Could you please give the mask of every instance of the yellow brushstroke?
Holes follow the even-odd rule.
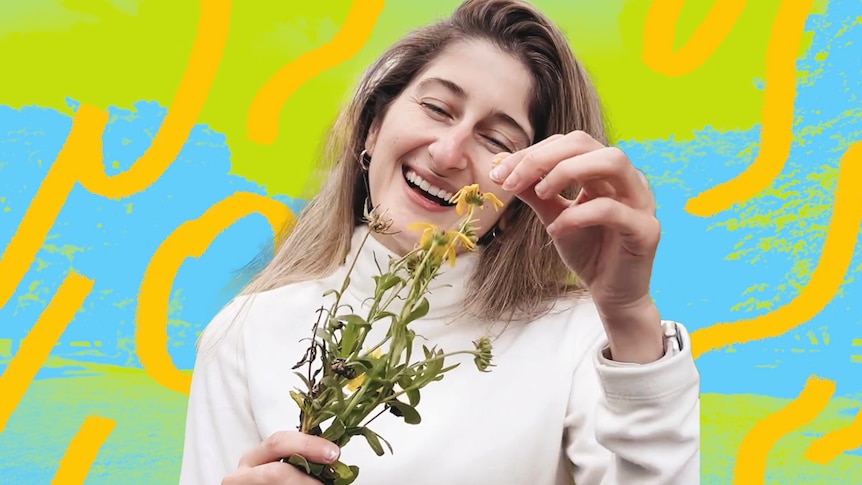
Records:
[[[693,215],[707,217],[724,210],[737,203],[743,202],[765,189],[781,172],[790,152],[796,82],[796,58],[803,35],[805,22],[814,0],[783,0],[774,21],[767,48],[765,71],[766,86],[764,90],[761,123],[761,138],[760,149],[752,164],[734,178],[709,189],[688,200],[684,209]]]
[[[90,153],[101,150],[101,139],[100,134],[104,126],[91,116],[91,112],[79,110],[74,116],[70,132],[54,163],[40,185],[20,224],[0,258],[0,309],[6,304],[32,264],[49,231],[53,225],[76,181],[77,175],[77,164]]]
[[[295,91],[309,80],[326,70],[335,67],[358,53],[369,37],[384,5],[384,0],[354,0],[350,8],[344,23],[331,41],[303,54],[283,67],[264,84],[256,94],[250,106],[247,121],[247,135],[251,141],[260,144],[271,144],[277,138],[279,113],[284,104]]]
[[[836,389],[833,381],[810,376],[799,396],[782,409],[758,421],[745,436],[737,452],[733,473],[732,483],[742,485],[755,485],[764,483],[767,456],[776,442],[783,437],[811,421],[824,409]]]
[[[650,4],[644,23],[642,61],[654,71],[673,77],[684,75],[693,71],[705,62],[725,39],[737,21],[746,4],[746,0],[715,0],[706,17],[689,39],[679,50],[673,52],[673,45],[678,19],[686,0],[653,0]]]
[[[109,198],[127,197],[144,190],[158,180],[176,158],[193,127],[206,100],[221,61],[227,39],[231,7],[231,0],[200,0],[201,12],[197,31],[190,55],[188,67],[181,79],[172,104],[150,147],[128,170],[111,177],[105,175],[101,153],[97,157],[78,160],[82,185],[92,193]],[[97,109],[82,104],[81,109]]]
[[[65,278],[29,333],[22,341],[18,350],[0,377],[0,386],[3,396],[0,400],[0,434],[4,430],[7,422],[54,346],[91,290],[95,281],[71,272]]]
[[[87,416],[81,427],[71,441],[60,462],[58,469],[51,482],[52,485],[79,485],[83,484],[99,450],[114,428],[116,424],[114,420],[98,416]]]
[[[805,458],[815,463],[826,465],[839,455],[862,446],[862,409],[860,409],[852,423],[847,426],[829,432],[812,442],[806,450],[804,454]]]
[[[174,160],[192,127],[205,100],[222,55],[227,35],[230,6],[229,0],[202,0],[198,31],[190,57],[188,69],[181,80],[174,102],[152,144],[144,155],[127,171],[109,178],[103,172],[101,135],[108,120],[107,113],[85,104],[80,105],[74,116],[71,130],[58,156],[39,188],[14,235],[0,258],[0,309],[6,304],[29,268],[74,185],[79,180],[90,192],[110,198],[126,197],[145,189],[157,180]]]
[[[697,358],[704,353],[729,345],[778,336],[811,319],[824,308],[837,292],[851,263],[862,216],[862,206],[859,202],[859,195],[862,191],[862,142],[855,142],[843,154],[840,161],[834,201],[834,207],[820,257],[808,283],[794,299],[784,306],[758,317],[726,323],[718,323],[692,332],[693,356]]]
[[[176,369],[167,348],[167,313],[173,281],[183,262],[189,257],[199,258],[219,234],[240,219],[254,213],[260,213],[266,218],[276,235],[293,216],[287,206],[275,200],[256,194],[245,192],[239,192],[211,206],[201,217],[183,223],[163,241],[153,256],[144,274],[139,293],[135,328],[136,352],[142,366],[153,379],[168,389],[185,394],[189,393],[190,377]]]

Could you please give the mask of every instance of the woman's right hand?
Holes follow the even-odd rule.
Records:
[[[236,471],[223,479],[222,485],[319,485],[320,483],[292,465],[277,460],[299,454],[311,462],[330,465],[340,457],[340,450],[335,444],[325,439],[293,431],[281,431],[273,434],[259,445],[244,454]]]

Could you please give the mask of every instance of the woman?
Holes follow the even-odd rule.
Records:
[[[607,146],[597,96],[559,30],[534,8],[517,0],[468,0],[448,19],[413,32],[388,49],[365,73],[353,98],[336,123],[325,160],[332,165],[322,185],[272,259],[244,293],[215,316],[202,337],[191,386],[181,484],[318,484],[281,458],[297,454],[322,464],[338,459],[360,467],[359,484],[627,484],[699,484],[699,380],[684,327],[662,321],[648,291],[660,231],[655,202],[643,176],[620,150]],[[415,248],[419,234],[406,226],[418,220],[449,228],[459,219],[447,198],[470,183],[500,199],[503,209],[478,211],[479,249],[459,256],[455,268],[446,268],[430,297],[430,314],[410,326],[430,345],[456,349],[494,330],[494,371],[482,374],[463,366],[427,388],[420,406],[423,422],[416,427],[381,418],[373,427],[393,445],[395,452],[378,458],[361,442],[339,449],[324,439],[297,433],[298,412],[288,392],[300,385],[290,370],[302,353],[324,291],[337,287],[345,273],[345,262],[359,252],[343,302],[359,306],[370,295],[377,262]],[[393,225],[387,234],[374,234],[360,250],[357,243],[369,229],[362,222],[367,202],[386,212]]]

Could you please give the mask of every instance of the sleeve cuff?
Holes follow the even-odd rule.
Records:
[[[664,356],[653,362],[642,364],[613,361],[608,357],[610,353],[607,341],[596,353],[596,366],[607,398],[640,399],[648,399],[674,393],[681,389],[697,384],[700,377],[692,359],[690,337],[685,328],[676,322],[664,321],[665,329],[672,328],[676,330],[676,335],[669,335],[666,331],[666,344]],[[674,345],[675,341],[682,345]]]

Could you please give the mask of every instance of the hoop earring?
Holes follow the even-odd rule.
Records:
[[[363,171],[368,171],[370,164],[371,160],[371,156],[366,152],[368,151],[363,149],[359,156],[359,165]]]

